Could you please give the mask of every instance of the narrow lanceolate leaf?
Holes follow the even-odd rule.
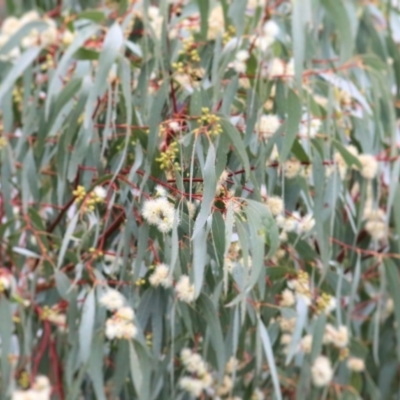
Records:
[[[230,139],[236,151],[238,156],[242,161],[245,172],[246,177],[248,177],[250,172],[250,165],[248,156],[245,147],[243,140],[241,137],[239,132],[230,122],[223,119],[221,121],[221,125],[223,130],[223,134],[226,134]]]
[[[280,382],[277,370],[276,364],[272,347],[268,332],[264,324],[258,316],[258,332],[261,338],[262,343],[267,360],[273,384],[275,398],[278,400],[283,400],[280,386]]]
[[[215,149],[211,142],[209,145],[206,161],[204,166],[203,175],[203,196],[199,215],[197,216],[192,237],[193,240],[201,231],[204,226],[208,217],[209,217],[213,203],[215,195],[217,179],[215,173]]]
[[[87,295],[84,301],[82,309],[82,314],[79,329],[80,358],[83,365],[88,361],[91,352],[92,338],[95,320],[96,308],[94,291],[92,289]]]
[[[400,363],[400,300],[400,285],[399,268],[393,260],[386,258],[384,262],[387,278],[387,282],[390,295],[393,300],[395,318],[397,323],[396,326],[395,331],[397,343],[396,348],[397,357]]]
[[[40,53],[41,49],[40,47],[31,47],[22,54],[15,62],[13,67],[2,82],[0,88],[0,104],[1,104],[5,95],[11,91],[13,86],[16,81],[29,66],[30,66]]]
[[[284,139],[283,137],[282,149],[280,153],[280,157],[281,163],[285,161],[289,155],[292,148],[292,146],[297,135],[302,114],[302,108],[301,101],[297,94],[292,90],[290,90],[288,95],[287,106],[287,112],[288,118],[286,126],[287,126]]]

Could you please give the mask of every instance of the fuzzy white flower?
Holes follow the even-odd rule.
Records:
[[[358,156],[358,160],[359,160],[362,166],[361,170],[360,172],[363,177],[370,180],[374,178],[375,178],[376,175],[378,171],[378,163],[375,158],[374,156],[367,154],[362,154]]]
[[[182,377],[179,382],[179,386],[184,390],[191,394],[192,396],[196,397],[200,397],[202,393],[203,389],[203,385],[202,381],[196,378],[194,378],[186,376],[187,377]]]
[[[175,287],[175,289],[178,299],[187,303],[191,303],[195,298],[195,290],[194,285],[190,283],[190,281],[189,276],[185,275],[182,275],[177,283]]]
[[[206,364],[200,355],[187,348],[183,348],[181,352],[180,357],[183,364],[186,370],[191,373],[195,373],[198,376],[204,376],[207,372],[207,366]]]
[[[284,173],[286,178],[291,179],[292,179],[298,175],[302,167],[300,161],[296,159],[292,159],[287,161],[286,161],[284,165]]]
[[[340,348],[344,348],[348,345],[349,341],[349,333],[347,327],[343,325],[341,325],[336,331],[336,333],[333,338],[332,342],[336,347]]]
[[[279,77],[285,75],[286,70],[284,61],[282,59],[278,58],[273,58],[269,64],[268,69],[268,75],[272,78]]]
[[[228,374],[232,374],[233,372],[237,370],[238,366],[239,363],[237,358],[233,356],[232,355],[226,364],[225,368],[225,372]]]
[[[221,5],[216,5],[218,6],[214,7],[209,16],[208,20],[208,24],[207,39],[210,40],[215,40],[219,34],[223,33],[225,23],[224,20],[223,10]]]
[[[169,274],[169,269],[167,265],[165,264],[160,264],[158,265],[157,265],[154,271],[149,278],[149,281],[152,286],[156,287],[161,285],[162,286],[166,288],[170,287],[172,284],[172,280]]]
[[[221,385],[217,388],[217,394],[220,396],[224,396],[229,394],[233,388],[233,383],[232,379],[229,375],[225,375],[223,378]]]
[[[48,28],[42,32],[41,31],[40,38],[41,44],[46,46],[54,44],[57,40],[58,34],[57,26],[54,20],[52,19],[47,19],[43,21],[46,22],[48,26]]]
[[[312,118],[307,114],[303,116],[303,122],[301,122],[299,131],[300,135],[306,137],[315,138],[321,127],[322,123],[320,119]]]
[[[162,186],[161,185],[157,185],[155,188],[156,194],[158,197],[167,197],[167,193],[166,189]]]
[[[311,368],[311,372],[313,384],[318,387],[322,387],[329,384],[333,377],[333,371],[330,360],[326,356],[320,355],[315,360]]]
[[[97,198],[104,200],[106,198],[107,194],[107,190],[101,186],[96,186],[93,190],[93,191]]]
[[[137,329],[135,325],[131,322],[120,320],[113,318],[109,318],[106,322],[106,328],[105,333],[106,337],[110,340],[117,339],[130,339],[136,337],[137,333]]]
[[[49,379],[45,376],[39,375],[41,376],[37,376],[32,386],[29,390],[19,390],[15,391],[12,395],[11,400],[50,400],[51,392],[51,385]]]
[[[299,233],[306,233],[312,230],[315,224],[315,220],[311,214],[309,214],[303,217],[302,217],[298,224],[298,227]]]
[[[290,289],[285,289],[281,294],[281,299],[279,303],[280,306],[285,307],[290,307],[294,305],[295,303],[295,297],[293,293]]]
[[[275,115],[262,115],[260,119],[256,125],[256,129],[257,131],[264,139],[266,141],[272,137],[281,125],[279,118]]]
[[[349,339],[349,334],[348,330],[346,326],[342,325],[338,328],[336,328],[332,325],[328,323],[325,327],[325,330],[323,338],[323,342],[324,344],[328,344],[332,343],[335,347],[340,348],[344,348],[348,345]]]
[[[363,359],[355,357],[350,357],[347,361],[347,366],[351,371],[360,372],[364,371],[365,369],[365,363]]]
[[[61,37],[62,42],[65,46],[69,46],[73,41],[74,40],[76,35],[75,33],[70,31],[71,30],[66,29],[62,34],[62,39]]]
[[[24,25],[30,22],[36,21],[40,20],[40,16],[38,12],[36,10],[32,10],[28,12],[27,12],[21,17],[20,21],[21,25]]]
[[[289,319],[283,318],[282,317],[279,321],[280,327],[282,331],[287,332],[293,332],[295,328],[296,322],[296,318],[294,317],[292,318],[287,318]]]
[[[169,202],[167,198],[163,197],[145,201],[142,211],[142,214],[149,224],[156,225],[159,230],[163,233],[166,233],[172,230],[175,216],[175,210],[173,205]]]
[[[284,333],[286,334],[282,334],[280,339],[280,343],[283,345],[289,345],[291,343],[292,339],[292,335],[290,334]]]
[[[267,198],[266,205],[270,211],[273,216],[276,216],[282,213],[284,209],[283,202],[282,198],[275,196],[271,196]]]
[[[251,396],[250,400],[264,400],[265,398],[265,397],[262,391],[258,388],[256,388],[253,392]]]
[[[268,37],[270,37],[274,39],[277,37],[280,31],[280,29],[277,23],[272,20],[270,20],[266,22],[263,27],[263,34]]]
[[[246,61],[249,57],[250,56],[248,51],[242,49],[237,52],[235,56],[235,59],[242,62]]]
[[[124,297],[117,290],[109,288],[105,294],[101,296],[100,301],[99,299],[100,304],[107,308],[108,310],[113,311],[114,311],[123,307],[124,303]]]
[[[126,321],[133,321],[134,316],[134,312],[133,309],[127,306],[126,306],[118,309],[114,316],[117,320],[118,319]]]
[[[12,16],[5,19],[1,27],[1,32],[6,35],[9,36],[13,35],[21,26],[21,21],[17,18]]]
[[[309,334],[308,334],[301,339],[300,344],[300,348],[303,352],[307,354],[311,352],[312,346],[312,336]]]
[[[50,400],[51,388],[50,381],[46,376],[40,375],[41,376],[37,376],[31,388],[37,395],[36,399],[39,400]]]

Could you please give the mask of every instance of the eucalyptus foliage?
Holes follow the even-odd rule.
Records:
[[[50,399],[96,399],[362,399],[397,399],[400,352],[400,286],[399,273],[400,203],[397,110],[400,87],[400,7],[395,1],[317,0],[240,0],[136,1],[98,6],[81,2],[9,2],[0,35],[1,184],[0,267],[0,399]]]

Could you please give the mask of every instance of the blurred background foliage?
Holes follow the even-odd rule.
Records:
[[[209,399],[399,399],[400,283],[399,275],[400,201],[399,177],[400,4],[394,1],[322,0],[220,0],[94,2],[5,1],[0,38],[0,151],[0,397],[4,399]]]

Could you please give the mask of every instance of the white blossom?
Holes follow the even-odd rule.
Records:
[[[207,40],[215,40],[219,34],[223,33],[225,23],[224,20],[223,10],[221,5],[216,5],[218,6],[214,7],[209,15],[208,22]]]
[[[268,208],[273,216],[276,216],[280,214],[284,211],[283,200],[282,198],[275,196],[271,196],[267,198],[266,204]]]
[[[142,214],[149,224],[156,225],[160,232],[166,233],[172,230],[175,216],[175,210],[173,205],[169,202],[167,198],[163,197],[145,201],[142,211]]]
[[[358,156],[358,160],[360,161],[362,167],[360,172],[363,177],[370,180],[374,178],[375,178],[376,175],[378,170],[378,163],[375,157],[371,155],[367,154],[362,154]]]
[[[363,359],[355,357],[349,357],[349,358],[347,361],[347,367],[352,371],[356,372],[360,372],[364,371],[365,367],[365,363]]]
[[[170,287],[172,284],[172,280],[169,274],[169,269],[167,265],[165,264],[160,264],[158,265],[157,265],[154,271],[150,276],[149,279],[150,284],[155,287],[160,286],[160,285],[166,288]]]
[[[309,334],[308,334],[301,339],[300,344],[300,348],[303,352],[307,354],[311,352],[312,346],[312,336]]]
[[[124,298],[121,294],[121,293],[114,289],[109,288],[105,294],[101,296],[99,303],[108,309],[108,310],[113,311],[114,311],[123,307],[124,303]]]
[[[100,186],[96,186],[93,190],[93,191],[97,198],[104,200],[105,199],[107,195],[107,191],[104,187]]]
[[[196,378],[195,378],[187,376],[181,378],[179,382],[179,386],[184,390],[191,394],[192,396],[196,397],[200,397],[204,388],[203,385],[202,381]]]
[[[281,294],[280,306],[285,307],[290,307],[294,305],[295,303],[295,297],[293,293],[290,289],[285,289]]]
[[[194,285],[190,283],[190,281],[189,276],[185,275],[182,275],[177,283],[175,287],[175,289],[178,299],[187,303],[191,303],[195,298],[195,290]]]
[[[296,159],[292,159],[287,161],[286,161],[284,165],[284,173],[286,178],[291,179],[292,179],[298,175],[302,167],[300,161]]]
[[[279,118],[275,115],[262,115],[256,126],[256,129],[259,133],[264,139],[266,141],[271,138],[281,125]]]
[[[333,377],[333,371],[330,360],[326,356],[320,355],[315,360],[311,368],[311,372],[313,384],[318,387],[322,387],[329,384]]]

